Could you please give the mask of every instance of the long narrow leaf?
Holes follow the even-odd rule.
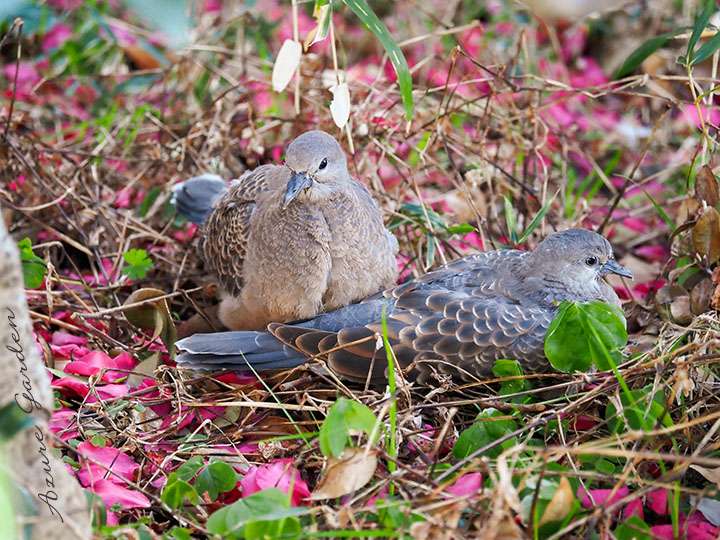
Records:
[[[642,63],[646,59],[652,54],[663,47],[674,37],[686,29],[679,29],[653,37],[643,43],[631,53],[619,68],[614,72],[613,79],[620,79],[634,72]]]
[[[398,82],[406,114],[407,121],[412,119],[414,106],[412,92],[412,79],[408,65],[404,55],[397,43],[394,41],[386,27],[369,6],[366,0],[342,0],[360,19],[365,25],[380,41],[387,53],[398,77]]]
[[[720,32],[717,32],[716,34],[702,45],[693,56],[691,61],[691,65],[693,66],[702,62],[708,58],[720,48]]]
[[[518,244],[521,244],[527,240],[532,233],[539,225],[543,219],[557,195],[557,194],[545,204],[534,217],[528,225],[517,241]]]
[[[683,63],[691,65],[693,60],[695,46],[701,37],[703,31],[707,26],[711,17],[715,10],[715,0],[703,0],[702,4],[703,8],[697,15],[693,24],[693,30],[688,43],[686,55]]]

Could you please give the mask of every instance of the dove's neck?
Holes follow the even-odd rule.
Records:
[[[549,306],[565,300],[584,302],[598,300],[613,304],[620,305],[619,299],[613,289],[601,278],[593,274],[575,275],[567,269],[556,266],[548,268],[529,257],[523,261],[522,267],[518,272],[522,289],[524,294],[535,301]]]

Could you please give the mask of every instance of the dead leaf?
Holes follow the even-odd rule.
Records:
[[[541,526],[547,523],[562,521],[571,509],[574,498],[572,487],[566,477],[562,476],[558,486],[552,498],[546,507],[539,524]]]
[[[696,177],[695,188],[695,197],[699,202],[705,201],[709,207],[715,207],[720,201],[720,194],[718,190],[718,182],[709,165],[704,165],[699,170]]]
[[[715,287],[714,293],[713,293],[711,301],[711,305],[715,310],[720,310],[720,267],[714,269],[712,276],[712,281]]]
[[[122,47],[125,54],[135,67],[139,70],[144,70],[157,69],[162,66],[161,62],[151,53],[142,47],[135,45],[127,45]]]
[[[299,42],[288,39],[286,39],[280,49],[277,56],[273,67],[272,78],[272,83],[273,89],[277,92],[282,92],[290,82],[295,72],[299,65],[301,57],[301,47]]]
[[[707,480],[716,484],[717,487],[720,488],[720,467],[712,469],[692,464],[694,465],[690,465],[690,468],[693,469],[699,473]]]
[[[699,315],[704,313],[709,309],[714,289],[712,281],[708,278],[704,278],[693,287],[690,294],[690,303],[692,314]]]
[[[377,457],[374,451],[367,452],[362,448],[347,448],[339,458],[329,458],[325,474],[310,497],[311,500],[319,500],[335,498],[351,493],[361,488],[370,481],[377,467]]]
[[[133,370],[133,373],[130,374],[127,379],[127,385],[131,388],[135,388],[141,383],[144,378],[148,377],[152,378],[159,362],[160,357],[160,353],[155,352],[147,358],[139,363]]]
[[[319,6],[316,2],[313,15],[317,22],[317,24],[308,34],[304,42],[304,50],[306,51],[314,44],[324,40],[328,35],[330,24],[330,18],[332,14],[331,7],[331,3]]]
[[[716,262],[720,257],[720,213],[714,208],[708,207],[703,212],[692,229],[692,236],[693,246],[696,252],[702,256],[706,257],[710,264]]]
[[[330,109],[333,120],[337,127],[342,128],[345,126],[349,119],[350,111],[350,100],[349,89],[347,83],[341,83],[330,88],[333,95],[333,99],[330,105]]]
[[[164,343],[171,358],[174,358],[175,353],[176,329],[165,298],[161,298],[155,301],[150,301],[151,299],[161,297],[165,295],[164,291],[152,288],[143,288],[135,291],[129,296],[123,306],[129,306],[140,302],[149,301],[142,305],[124,308],[123,311],[128,321],[133,325],[138,328],[152,333],[153,340],[159,337]]]

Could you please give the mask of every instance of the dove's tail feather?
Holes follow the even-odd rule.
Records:
[[[260,371],[275,369],[288,369],[296,367],[306,362],[308,358],[282,343],[267,332],[247,331],[224,332],[192,335],[177,342],[176,345],[179,351],[176,361],[182,367],[198,370],[211,371],[228,370],[251,371],[250,366],[255,370]]]
[[[212,210],[216,201],[228,191],[228,185],[221,177],[211,174],[204,174],[182,182],[173,187],[173,197],[172,201],[178,212],[188,220],[198,225],[202,225]]]

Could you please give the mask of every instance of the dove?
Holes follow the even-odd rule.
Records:
[[[397,239],[384,227],[381,210],[366,188],[349,175],[345,153],[333,137],[323,131],[308,131],[289,143],[283,165],[263,165],[246,173],[227,187],[221,178],[209,175],[194,178],[174,187],[174,202],[179,212],[203,227],[202,252],[206,263],[218,279],[221,287],[221,301],[217,315],[224,326],[232,330],[264,330],[269,323],[309,319],[322,312],[335,310],[395,285],[397,275]]]
[[[611,273],[630,278],[632,273],[616,261],[610,243],[601,235],[585,229],[569,229],[548,235],[533,251],[505,250],[481,252],[453,261],[434,271],[351,305],[296,323],[272,323],[263,331],[196,334],[177,342],[178,366],[201,370],[235,369],[240,371],[294,368],[312,358],[323,360],[338,376],[353,381],[384,382],[386,375],[386,355],[381,340],[383,315],[386,319],[388,340],[400,368],[410,377],[426,376],[431,370],[465,380],[488,375],[497,359],[516,359],[527,373],[552,370],[544,354],[544,338],[561,302],[565,300],[583,302],[596,300],[620,306],[619,298],[604,278]]]

